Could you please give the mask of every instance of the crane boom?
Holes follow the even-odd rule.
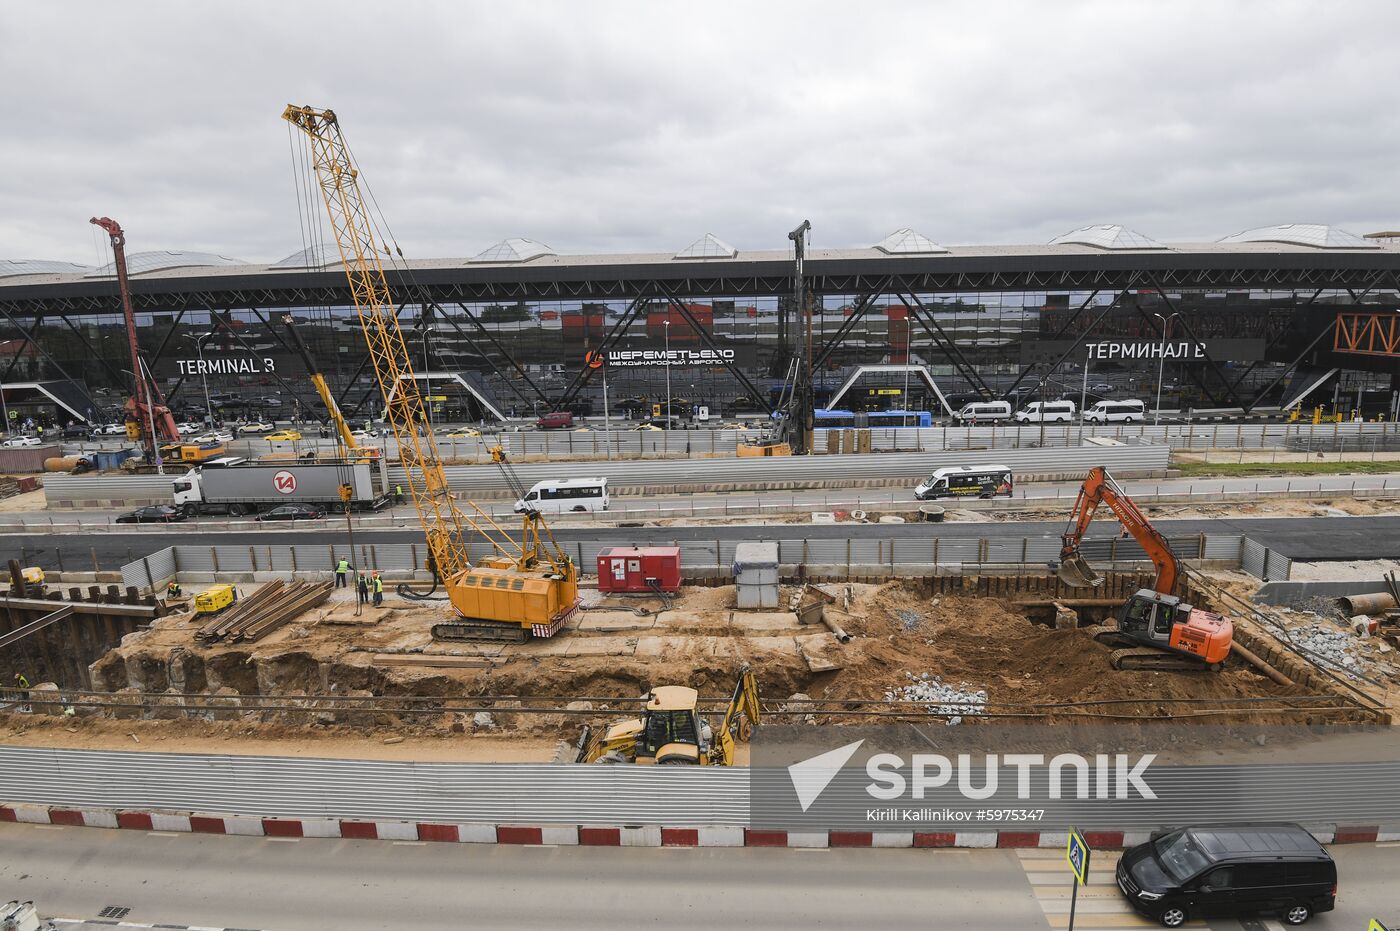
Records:
[[[326,409],[342,445],[352,452],[360,449],[332,394],[326,381],[295,325],[295,320],[289,312],[280,318],[291,339],[293,346],[301,358],[309,374],[312,384]]]
[[[445,475],[383,269],[369,212],[361,191],[359,176],[334,111],[291,105],[284,110],[283,118],[306,134],[310,141],[311,163],[343,264],[376,377],[386,403],[387,418],[395,437],[408,485],[423,527],[436,571],[449,582],[471,568],[463,525],[468,523],[453,501]]]
[[[1103,580],[1081,555],[1079,548],[1099,505],[1106,504],[1113,512],[1127,532],[1139,543],[1157,570],[1153,589],[1162,594],[1172,594],[1180,577],[1180,566],[1167,541],[1103,466],[1092,468],[1081,487],[1066,530],[1062,535],[1060,574],[1067,584],[1078,586],[1100,585]]]

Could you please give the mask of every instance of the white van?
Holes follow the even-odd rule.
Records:
[[[1044,402],[1033,402],[1029,404],[1015,415],[1016,421],[1020,423],[1063,422],[1068,423],[1074,418],[1076,411],[1076,406],[1073,401],[1065,400]]]
[[[1084,421],[1092,423],[1131,422],[1142,422],[1145,418],[1145,403],[1140,400],[1126,399],[1124,400],[1104,400],[1096,403],[1084,411]]]
[[[964,423],[991,423],[1011,419],[1013,411],[1009,401],[984,401],[967,403],[954,414],[955,418]]]
[[[544,514],[556,514],[574,512],[593,512],[606,510],[609,502],[607,478],[580,478],[561,480],[549,480],[536,483],[523,498],[514,503],[514,512],[533,511]]]
[[[999,496],[1012,496],[1014,488],[1013,474],[1008,467],[997,465],[985,466],[964,466],[938,469],[928,478],[915,487],[914,491],[916,499],[923,500],[945,497],[974,497],[987,499]]]

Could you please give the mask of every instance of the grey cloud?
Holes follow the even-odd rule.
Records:
[[[404,249],[416,257],[472,254],[504,236],[527,235],[567,252],[678,249],[709,230],[743,248],[781,248],[785,230],[810,217],[817,245],[870,243],[907,224],[944,243],[1041,241],[1086,222],[1124,222],[1160,239],[1214,238],[1251,226],[1294,220],[1333,222],[1360,232],[1393,226],[1400,116],[1388,105],[1400,74],[1390,45],[1400,14],[1391,4],[1224,3],[719,3],[339,4],[333,17],[320,5],[73,2],[0,7],[6,98],[0,162],[0,256],[100,260],[85,220],[93,212],[115,215],[131,232],[131,249],[186,248],[271,260],[300,248],[287,130],[277,117],[286,101],[333,106]]]

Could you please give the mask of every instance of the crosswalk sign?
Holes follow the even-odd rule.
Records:
[[[1387,931],[1389,930],[1376,919],[1372,919],[1369,924],[1368,931]]]
[[[1072,829],[1068,837],[1066,857],[1079,885],[1086,884],[1089,867],[1090,855],[1090,850],[1089,846],[1081,834],[1076,830]]]

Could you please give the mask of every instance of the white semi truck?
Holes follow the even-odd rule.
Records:
[[[174,506],[189,514],[224,514],[239,516],[256,513],[289,503],[316,505],[331,510],[342,508],[341,486],[349,485],[351,507],[355,510],[377,510],[392,502],[385,460],[289,461],[273,462],[226,458],[203,463],[176,479],[173,484]]]

